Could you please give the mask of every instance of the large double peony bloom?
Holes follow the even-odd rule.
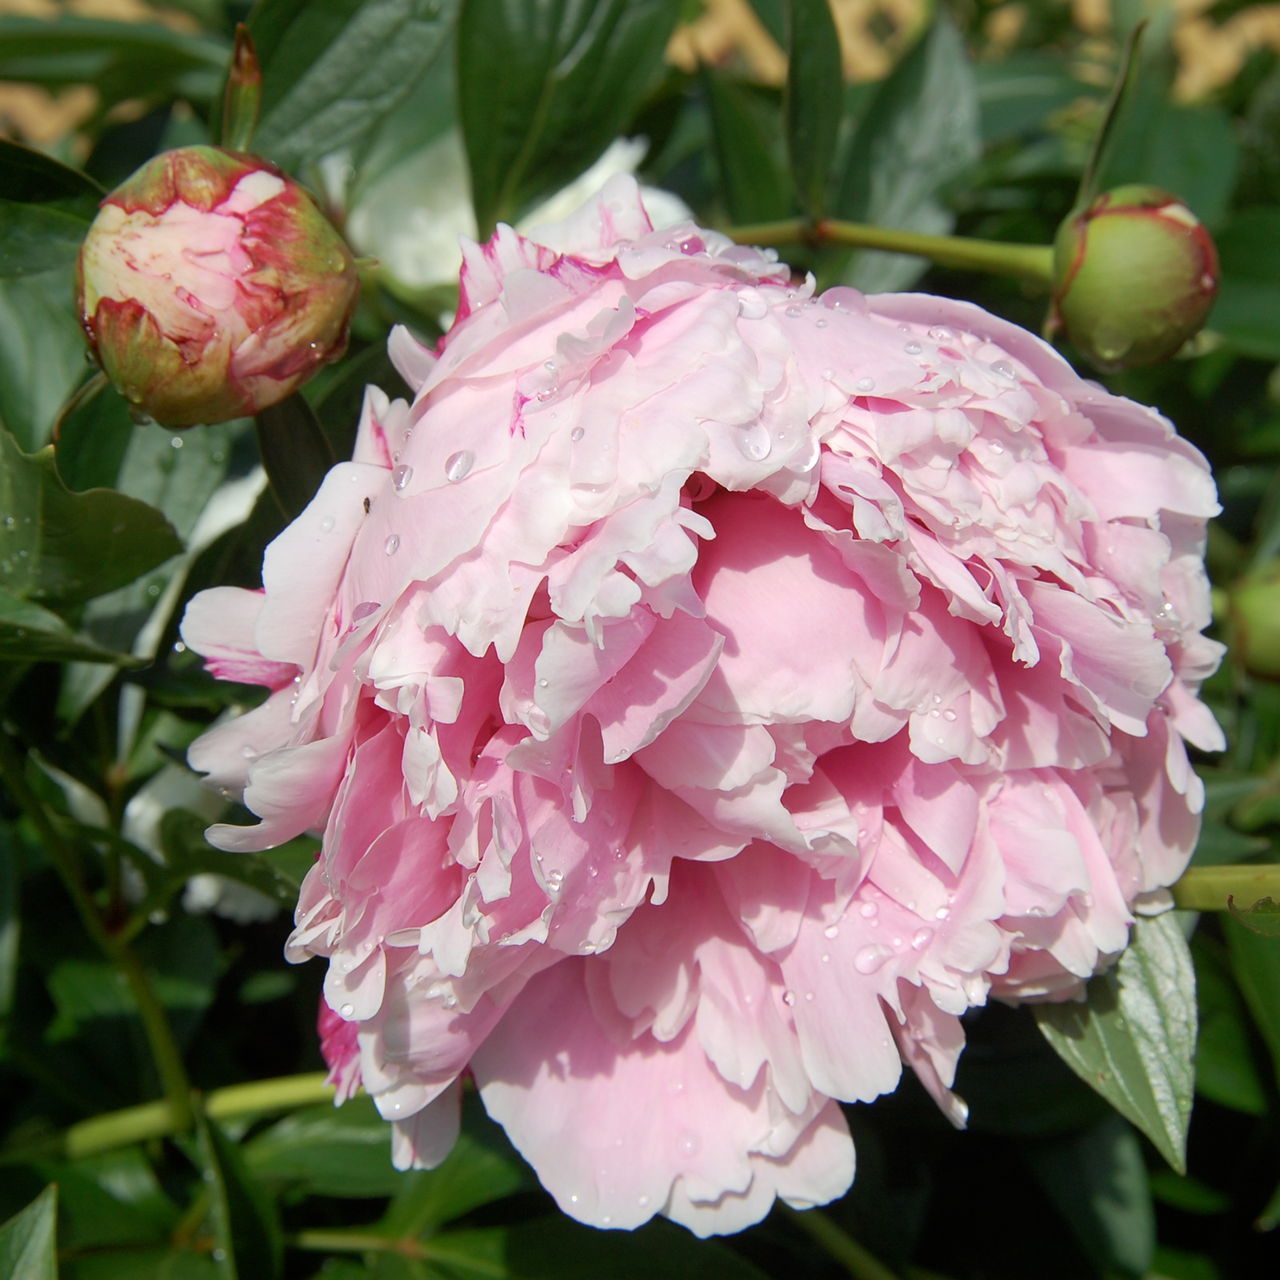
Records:
[[[1219,747],[1220,732],[1194,691],[1217,663],[1201,557],[1205,519],[1218,510],[1207,465],[1155,412],[1081,380],[1045,343],[971,305],[917,294],[874,297],[792,283],[785,265],[690,224],[654,234],[631,179],[621,177],[568,221],[466,248],[459,320],[433,355],[396,330],[391,354],[416,395],[411,406],[369,389],[354,460],[334,468],[306,512],[267,549],[262,593],[217,587],[191,602],[182,635],[218,675],[273,687],[265,705],[204,735],[189,759],[262,819],[209,833],[224,849],[260,849],[323,828],[324,850],[302,889],[289,955],[329,958],[321,1032],[341,1098],[363,1083],[393,1127],[397,1164],[435,1165],[455,1141],[463,1073],[566,1212],[595,1226],[634,1227],[660,1211],[700,1234],[738,1230],[765,1215],[776,1195],[804,1208],[845,1192],[855,1156],[839,1103],[893,1091],[905,1061],[957,1125],[966,1107],[951,1091],[966,1009],[988,999],[1067,999],[1126,946],[1133,910],[1158,910],[1195,844],[1202,793],[1183,746]]]

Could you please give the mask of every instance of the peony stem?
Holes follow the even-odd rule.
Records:
[[[779,1202],[790,1220],[803,1230],[835,1260],[841,1264],[853,1280],[899,1280],[897,1274],[880,1261],[855,1240],[829,1217],[817,1209],[798,1211]]]
[[[447,1237],[438,1237],[427,1242],[414,1236],[393,1237],[358,1228],[357,1229],[303,1230],[289,1238],[288,1243],[293,1247],[304,1251],[335,1253],[394,1253],[415,1261],[429,1261],[460,1268],[468,1274],[500,1278],[509,1276],[510,1272],[504,1264],[487,1262],[471,1253],[449,1249]]]
[[[1246,909],[1261,898],[1268,897],[1280,900],[1280,864],[1247,864],[1189,868],[1171,889],[1178,908],[1206,911],[1227,911],[1227,897],[1233,897],[1239,907]]]
[[[815,224],[805,219],[796,218],[767,224],[729,228],[726,233],[738,243],[771,246],[805,244],[816,247],[833,244],[911,254],[926,257],[943,266],[1014,276],[1047,285],[1053,281],[1053,248],[1049,246],[1011,244],[965,237],[931,235],[836,220],[823,220]]]
[[[24,762],[7,733],[0,732],[0,774],[11,794],[36,829],[47,853],[74,903],[89,936],[124,977],[137,1006],[166,1099],[160,1105],[166,1108],[171,1131],[186,1129],[191,1123],[190,1097],[191,1089],[181,1054],[167,1016],[138,957],[128,942],[110,932],[85,882],[75,851],[67,844],[51,820],[43,804],[26,780]]]

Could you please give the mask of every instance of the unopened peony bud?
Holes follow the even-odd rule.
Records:
[[[1213,239],[1192,212],[1176,197],[1155,187],[1128,184],[1105,193],[1063,221],[1055,240],[1054,326],[1064,329],[1067,337],[1102,369],[1111,370],[1154,363],[1171,356],[1203,326],[1217,294],[1218,261]]]
[[[344,354],[358,287],[354,261],[345,244],[309,195],[273,166],[256,157],[200,146],[166,152],[154,158],[105,199],[82,247],[78,272],[78,307],[88,341],[112,382],[137,410],[172,428],[218,422],[253,413],[286,397],[325,364]]]
[[[1231,593],[1231,615],[1235,643],[1233,647],[1248,670],[1258,675],[1275,678],[1280,677],[1280,565],[1274,564],[1260,576],[1243,581]]]

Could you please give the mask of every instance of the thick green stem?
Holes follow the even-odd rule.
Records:
[[[929,235],[835,220],[825,220],[815,223],[798,218],[783,221],[728,229],[727,234],[738,243],[775,246],[804,243],[816,247],[833,244],[911,254],[928,258],[942,266],[1013,276],[1048,285],[1053,280],[1053,250],[1051,246],[1021,245],[962,237]]]
[[[417,1261],[433,1261],[447,1266],[451,1263],[462,1267],[469,1274],[505,1277],[511,1273],[500,1263],[488,1263],[469,1253],[462,1253],[449,1248],[447,1241],[425,1241],[412,1236],[396,1237],[381,1235],[366,1229],[303,1230],[290,1237],[288,1243],[293,1247],[304,1251],[334,1253],[393,1253]]]
[[[854,1280],[899,1280],[897,1274],[879,1260],[849,1235],[829,1217],[816,1209],[798,1211],[782,1205],[789,1219],[804,1231],[847,1271]]]
[[[1228,897],[1233,897],[1238,907],[1246,909],[1264,896],[1280,900],[1280,864],[1259,864],[1255,865],[1227,865],[1189,868],[1171,888],[1175,902],[1179,908],[1206,911],[1226,911]]]
[[[191,1088],[183,1061],[165,1012],[134,950],[126,943],[109,932],[83,878],[77,856],[53,824],[42,802],[26,781],[23,759],[6,733],[0,732],[0,771],[11,794],[36,829],[75,906],[91,939],[121,971],[136,1002],[171,1114],[174,1129],[186,1129],[191,1123],[190,1096]]]

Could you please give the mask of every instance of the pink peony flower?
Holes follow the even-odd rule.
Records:
[[[323,827],[325,849],[302,890],[289,956],[327,956],[325,1035],[335,1079],[347,1093],[358,1075],[393,1128],[398,1166],[438,1164],[455,1140],[463,1072],[566,1212],[596,1226],[634,1227],[660,1211],[700,1234],[734,1231],[763,1217],[776,1195],[801,1208],[839,1197],[853,1179],[854,1152],[839,1105],[893,1091],[907,1062],[957,1125],[966,1107],[951,1091],[966,1009],[988,999],[1066,999],[1125,947],[1133,914],[1179,875],[1195,842],[1202,792],[1182,743],[1219,748],[1220,731],[1193,691],[1217,663],[1201,556],[1205,519],[1218,510],[1206,463],[1158,414],[1084,381],[1033,335],[963,302],[792,285],[785,265],[691,225],[653,234],[631,179],[615,179],[579,214],[524,240],[504,226],[486,246],[467,245],[459,320],[434,355],[397,329],[390,350],[416,395],[411,406],[368,390],[354,461],[336,466],[308,509],[266,552],[263,594],[220,588],[195,599],[182,634],[218,670],[277,689],[261,707],[204,735],[189,759],[262,818],[257,826],[212,828],[221,848],[256,849]]]
[[[263,159],[199,145],[159,154],[105,198],[80,251],[76,302],[90,346],[114,384],[131,403],[167,426],[180,427],[243,416],[280,401],[345,350],[359,283],[351,253],[307,192]]]

